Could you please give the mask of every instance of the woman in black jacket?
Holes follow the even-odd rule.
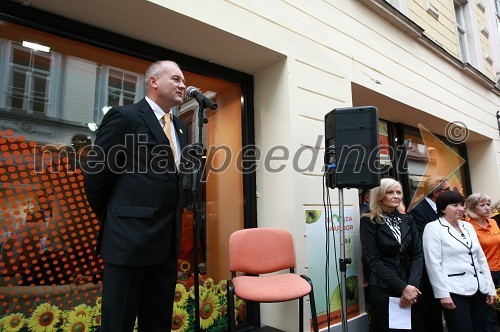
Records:
[[[411,308],[412,326],[412,331],[420,331],[421,320],[418,299],[420,294],[419,287],[423,266],[423,251],[421,241],[415,224],[411,216],[402,213],[402,188],[400,183],[394,179],[386,178],[381,180],[381,186],[371,189],[370,202],[370,213],[366,216],[362,217],[360,223],[360,235],[363,255],[371,271],[369,280],[371,317],[370,330],[376,332],[389,331],[389,314],[388,309],[389,297],[399,297],[399,305],[403,308]]]

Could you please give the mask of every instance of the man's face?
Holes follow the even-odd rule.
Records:
[[[184,76],[181,70],[175,64],[169,63],[165,63],[163,66],[164,69],[162,73],[156,77],[153,77],[151,83],[152,87],[156,89],[156,95],[158,99],[157,101],[160,107],[166,112],[173,107],[182,104],[186,87],[185,85]]]
[[[436,197],[440,195],[439,194],[445,191],[449,191],[450,189],[450,187],[446,180],[443,182],[442,182],[438,189],[437,188],[434,192]]]

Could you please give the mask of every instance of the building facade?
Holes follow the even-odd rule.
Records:
[[[117,0],[61,1],[5,1],[0,11],[0,125],[2,148],[0,169],[2,269],[0,300],[5,316],[21,312],[27,320],[46,302],[57,306],[56,310],[74,310],[80,303],[98,309],[101,263],[92,250],[98,225],[81,189],[81,164],[107,108],[136,102],[144,96],[143,74],[149,62],[169,58],[179,63],[186,76],[186,84],[195,86],[220,106],[217,110],[204,112],[208,122],[200,134],[196,102],[189,99],[175,111],[191,127],[191,142],[202,142],[208,148],[203,193],[204,221],[199,229],[193,229],[192,201],[186,197],[184,244],[179,263],[179,283],[188,293],[196,264],[205,287],[221,286],[228,277],[227,238],[235,230],[247,227],[278,227],[290,230],[294,235],[298,272],[314,276],[319,316],[325,318],[327,307],[338,313],[336,290],[325,287],[323,239],[338,238],[338,225],[326,214],[324,194],[325,115],[335,109],[370,105],[378,108],[381,172],[404,183],[405,205],[410,209],[420,197],[419,185],[428,175],[448,175],[450,184],[465,195],[484,191],[495,201],[500,200],[500,41],[499,0],[318,0],[296,1],[204,0],[189,2],[166,0],[138,0],[126,4]],[[348,316],[351,330],[364,331],[367,325],[361,281],[360,246],[357,231],[359,216],[358,189],[342,190],[348,243],[347,253],[354,261],[348,270],[349,290]],[[297,305],[288,303],[239,306],[239,325],[267,325],[286,331],[297,331]],[[208,292],[201,299],[212,309],[202,321],[203,330],[224,330],[225,301]],[[338,285],[336,257],[332,256],[331,285]],[[330,203],[338,213],[339,190],[332,188]],[[331,224],[326,235],[314,226],[318,221]],[[339,315],[333,315],[331,324],[340,329]],[[44,51],[22,42],[31,42],[51,49]],[[193,327],[181,319],[179,330]],[[199,257],[193,257],[193,246],[199,247]]]

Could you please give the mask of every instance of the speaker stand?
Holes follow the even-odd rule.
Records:
[[[345,258],[345,231],[344,227],[345,223],[344,210],[344,205],[343,188],[339,188],[339,211],[340,243],[340,252],[339,265],[341,273],[340,283],[341,289],[341,299],[342,309],[341,313],[342,323],[342,332],[348,332],[347,317],[347,293],[346,276],[347,264],[351,264],[351,258]]]

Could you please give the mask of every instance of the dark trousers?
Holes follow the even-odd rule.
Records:
[[[388,308],[389,302],[389,297],[400,297],[402,294],[396,294],[389,289],[371,285],[369,286],[370,298],[370,314],[371,318],[370,325],[370,332],[404,331],[406,332],[409,330],[403,330],[389,329],[389,312]],[[422,327],[423,316],[422,318],[423,308],[423,303],[419,297],[416,304],[411,307],[411,316],[412,332],[422,332],[426,330]]]
[[[424,320],[423,325],[425,326],[425,330],[429,332],[443,332],[443,308],[440,302],[440,300],[435,298],[432,287],[427,274],[424,266],[424,271],[422,275],[421,287],[420,290],[422,293],[420,296],[424,305],[424,314],[423,312]]]
[[[464,296],[455,294],[451,294],[451,297],[456,307],[457,308],[451,310],[447,309],[443,309],[447,327],[449,332],[482,332],[488,307],[485,295],[478,292],[472,296]]]
[[[486,314],[485,322],[483,330],[485,332],[495,332],[498,322],[500,322],[499,312],[492,306],[489,306],[489,307]],[[492,278],[494,283],[495,287],[500,287],[500,271],[491,271]]]
[[[139,332],[161,332],[170,331],[177,273],[177,258],[170,258],[163,264],[154,266],[136,267],[121,266],[104,263],[102,302],[102,317],[101,332],[132,332],[137,316]]]

